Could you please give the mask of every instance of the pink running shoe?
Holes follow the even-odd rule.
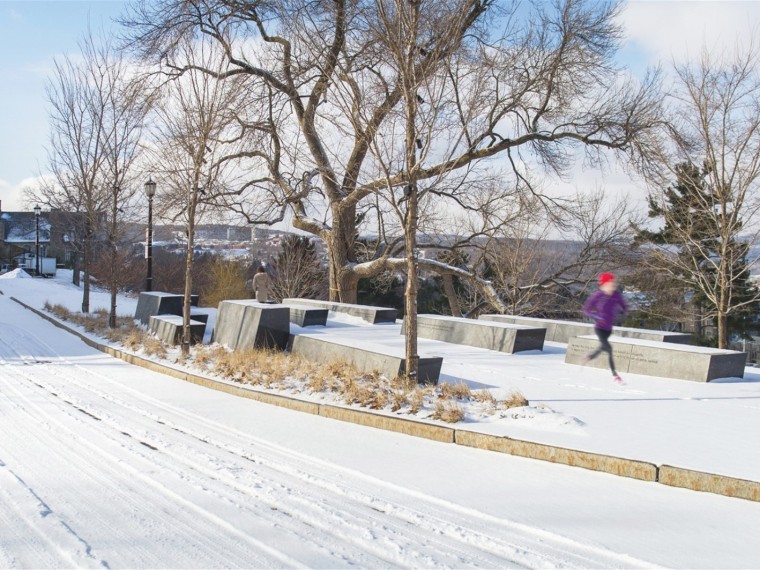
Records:
[[[588,355],[584,355],[581,361],[581,365],[583,366],[587,365],[590,361],[591,360],[589,355],[587,354]]]
[[[625,384],[622,378],[618,373],[614,374],[613,378],[616,384],[621,385]]]

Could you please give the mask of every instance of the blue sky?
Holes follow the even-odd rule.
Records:
[[[32,0],[14,1],[0,0],[0,198],[4,211],[26,209],[21,199],[20,188],[45,169],[47,136],[47,106],[45,88],[47,78],[52,76],[53,59],[66,53],[73,55],[78,53],[77,43],[89,24],[94,28],[112,26],[112,19],[120,14],[127,3],[113,0]],[[703,45],[715,52],[730,51],[738,44],[745,44],[752,36],[760,48],[760,0],[737,1],[723,0],[700,1],[662,0],[636,0],[625,4],[622,22],[629,38],[620,54],[621,60],[637,74],[650,65],[661,63],[666,67],[671,61],[682,62],[695,58]],[[612,176],[608,172],[602,181],[606,185],[619,185],[622,192],[630,187],[631,181],[624,175]],[[586,181],[584,185],[597,183]]]
[[[78,50],[77,43],[90,22],[93,28],[111,25],[111,19],[117,16],[126,4],[113,1],[73,1],[67,0],[27,1],[0,1],[0,199],[4,210],[20,209],[22,205],[17,198],[17,189],[24,180],[36,176],[44,167],[46,160],[45,148],[48,130],[45,87],[47,78],[52,76],[53,58],[65,53],[76,54]]]

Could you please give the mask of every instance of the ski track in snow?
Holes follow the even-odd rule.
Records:
[[[10,422],[26,439],[0,443],[0,524],[3,530],[0,545],[1,567],[301,567],[531,567],[650,567],[643,561],[464,507],[287,449],[144,395],[99,373],[97,363],[82,365],[61,356],[39,338],[9,324],[0,342],[0,433],[7,431],[3,423]]]

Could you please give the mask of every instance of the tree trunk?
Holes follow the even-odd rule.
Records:
[[[445,295],[447,298],[451,315],[457,317],[462,317],[461,309],[459,305],[454,286],[453,277],[451,274],[444,274],[441,276]]]
[[[81,313],[90,313],[90,270],[92,250],[92,233],[93,233],[91,224],[88,220],[88,224],[84,241],[83,254],[83,292]]]
[[[409,1],[410,19],[403,52],[402,81],[404,90],[405,118],[406,169],[408,174],[408,185],[406,189],[406,211],[404,219],[404,231],[406,255],[407,277],[405,296],[405,320],[406,324],[405,343],[406,378],[412,385],[418,382],[419,362],[417,328],[418,265],[416,236],[418,220],[417,158],[416,154],[417,136],[416,121],[418,108],[417,79],[415,75],[415,62],[418,55],[417,41],[419,16],[419,3]]]
[[[343,207],[339,204],[333,204],[333,230],[326,236],[329,264],[329,300],[334,302],[357,303],[357,296],[358,278],[353,269],[352,265],[355,260],[354,253],[354,245],[356,234],[356,206]]]
[[[195,226],[194,222],[195,214],[195,204],[193,203],[188,214],[187,239],[187,245],[185,269],[185,283],[183,305],[183,331],[181,347],[181,351],[183,355],[188,355],[190,351],[190,346],[192,341],[190,324],[191,316],[192,275],[194,240],[194,232]]]

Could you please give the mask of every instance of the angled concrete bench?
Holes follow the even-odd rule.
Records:
[[[288,304],[290,322],[302,327],[315,326],[325,326],[328,316],[329,310],[325,308],[320,308],[303,305]]]
[[[487,321],[439,315],[422,314],[417,316],[417,332],[419,337],[457,344],[461,344],[508,353],[512,353],[530,350],[542,350],[546,332],[545,328]],[[401,331],[403,335],[405,331],[405,324]]]
[[[156,315],[149,318],[149,330],[158,338],[162,341],[172,346],[181,344],[183,333],[183,317],[175,315]],[[194,320],[190,320],[191,338],[191,344],[202,342],[205,333],[206,323]]]
[[[619,372],[656,376],[702,382],[727,377],[743,377],[746,360],[746,353],[713,348],[611,336],[609,340],[612,346],[615,363]],[[570,339],[564,363],[582,365],[584,356],[594,350],[598,345],[597,336],[585,335]],[[586,365],[597,368],[608,368],[607,355],[603,353]]]
[[[218,309],[212,341],[225,345],[234,350],[242,350],[252,348],[276,348],[284,351],[287,346],[289,335],[289,309],[283,305],[263,303],[248,299],[244,300],[227,300],[220,302]]]
[[[343,313],[360,318],[373,324],[387,322],[395,322],[398,312],[396,309],[363,305],[334,302],[318,300],[295,298],[287,298],[282,301],[283,304],[288,305],[311,306],[326,309],[334,312]]]
[[[302,356],[310,360],[327,364],[334,361],[340,361],[347,362],[363,372],[379,371],[390,380],[405,373],[405,356],[403,347],[395,350],[364,343],[352,341],[350,345],[325,335],[296,334],[291,336],[288,347],[291,353]],[[442,364],[442,357],[428,357],[420,356],[418,367],[418,383],[425,384],[437,384]]]
[[[569,321],[496,314],[490,315],[480,315],[478,320],[543,327],[547,329],[545,341],[563,343],[567,344],[571,338],[577,336],[595,334],[593,324]],[[615,327],[614,332],[615,336],[682,344],[690,344],[692,336],[688,333],[673,332],[623,327]]]
[[[184,296],[180,294],[161,292],[141,292],[139,296],[134,318],[139,321],[144,325],[148,325],[151,316],[168,314],[171,315],[182,315]],[[197,306],[198,302],[198,295],[191,295],[191,306]]]

